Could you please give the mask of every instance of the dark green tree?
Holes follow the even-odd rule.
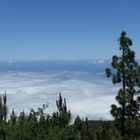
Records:
[[[0,125],[3,121],[3,106],[2,97],[0,95]]]
[[[71,114],[70,111],[68,111],[66,103],[66,101],[65,97],[63,101],[61,94],[59,94],[59,98],[56,102],[57,108],[58,110],[55,114],[54,112],[54,117],[55,115],[57,122],[58,120],[58,125],[62,128],[63,128],[67,127],[70,122],[71,118]]]
[[[5,94],[2,96],[0,96],[0,123],[6,122],[8,110],[7,103],[7,96],[5,91]]]
[[[116,125],[119,129],[121,133],[121,134],[125,139],[127,132],[127,123],[126,125],[127,120],[131,118],[136,119],[139,117],[140,110],[139,109],[139,92],[138,88],[140,87],[140,68],[138,64],[135,59],[135,52],[130,49],[130,47],[132,44],[132,43],[131,39],[127,37],[126,32],[123,31],[119,39],[119,42],[121,54],[120,56],[114,55],[112,58],[112,64],[113,70],[112,70],[109,68],[106,69],[106,73],[107,77],[112,77],[112,83],[115,84],[119,84],[121,87],[118,92],[118,94],[116,97],[116,99],[119,105],[118,106],[113,104],[111,107],[111,113],[115,119]]]
[[[11,115],[10,116],[11,125],[15,125],[16,121],[16,117],[17,119],[15,112],[13,108]]]
[[[0,127],[3,126],[4,126],[4,125],[6,122],[8,110],[7,107],[7,100],[6,91],[5,94],[2,96],[0,96]],[[3,140],[6,140],[6,133],[4,127],[3,127],[0,129],[0,133],[3,138]]]
[[[6,122],[8,111],[7,104],[7,100],[6,91],[5,94],[3,96],[3,121]]]

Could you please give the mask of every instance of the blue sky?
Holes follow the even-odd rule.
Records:
[[[117,54],[119,52],[119,48],[117,40],[122,30],[125,30],[134,42],[133,48],[137,53],[136,57],[140,57],[140,1],[138,0],[0,0],[0,60],[21,60],[44,59],[85,58],[93,58],[95,59],[110,58],[113,54]]]

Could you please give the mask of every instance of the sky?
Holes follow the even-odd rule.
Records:
[[[115,54],[119,53],[119,47],[117,41],[122,30],[125,30],[128,34],[129,37],[133,40],[134,44],[132,48],[137,53],[135,57],[140,58],[140,43],[139,39],[140,35],[140,17],[139,19],[140,11],[140,0],[0,0],[0,60],[29,60],[62,59],[74,59],[72,58],[81,59],[85,58],[102,59],[109,59]]]

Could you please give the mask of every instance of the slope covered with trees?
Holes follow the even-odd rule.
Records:
[[[50,115],[45,111],[46,107],[45,103],[41,108],[38,108],[37,112],[33,109],[30,110],[29,114],[26,114],[23,110],[17,117],[13,109],[10,118],[5,121],[5,116],[6,118],[7,114],[5,114],[4,108],[7,107],[4,101],[6,96],[6,93],[3,98],[0,110],[2,113],[2,120],[0,123],[0,140],[116,140],[121,139],[120,135],[114,126],[114,122],[112,121],[90,121],[86,118],[87,119],[82,119],[78,116],[77,116],[72,124],[70,124],[71,120],[71,112],[67,109],[66,100],[61,97],[61,93],[59,96],[59,99],[56,101],[57,111]]]

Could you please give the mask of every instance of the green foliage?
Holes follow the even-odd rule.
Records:
[[[70,111],[67,111],[66,99],[64,99],[64,102],[61,96],[61,93],[59,96],[59,100],[56,101],[56,103],[58,111],[53,113],[53,118],[54,118],[53,122],[59,126],[61,127],[59,128],[63,128],[67,127],[71,119],[71,115]]]
[[[71,118],[71,113],[67,110],[66,100],[62,98],[61,94],[60,93],[59,98],[56,102],[56,105],[58,110],[51,115],[50,115],[46,113],[46,109],[47,105],[44,104],[40,109],[39,107],[36,111],[32,108],[28,114],[27,114],[23,111],[17,116],[13,110],[8,120],[7,121],[0,124],[0,140],[122,140],[121,137],[118,132],[114,126],[114,122],[112,121],[90,121],[86,118],[87,119],[81,119],[78,115],[74,120],[73,124],[70,122]],[[133,123],[137,123],[137,120],[134,122]],[[136,125],[135,126],[133,129],[135,129]],[[3,101],[2,104],[3,106]]]
[[[0,124],[6,122],[8,109],[7,106],[7,100],[6,91],[5,94],[2,96],[0,96]]]
[[[119,83],[119,84],[123,86],[119,89],[118,94],[116,97],[117,103],[118,101],[119,106],[115,105],[112,105],[111,108],[111,113],[114,118],[115,118],[115,122],[117,127],[120,131],[123,137],[127,139],[129,139],[128,138],[131,132],[132,135],[139,131],[140,133],[140,131],[139,127],[135,127],[135,129],[133,129],[135,123],[133,122],[139,122],[140,116],[140,103],[139,98],[140,76],[140,67],[136,61],[135,60],[135,52],[130,49],[130,46],[133,44],[130,38],[128,38],[126,32],[123,31],[121,34],[120,39],[119,37],[120,50],[122,53],[122,55],[120,56],[116,56],[116,55],[112,57],[112,63],[111,63],[114,70],[113,71],[107,67],[106,72],[107,77],[112,77],[112,83],[115,84]],[[130,125],[128,123],[129,121]]]

